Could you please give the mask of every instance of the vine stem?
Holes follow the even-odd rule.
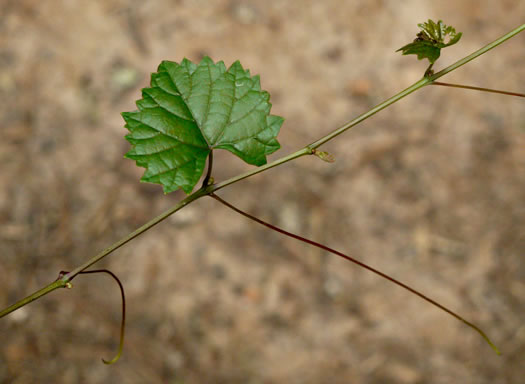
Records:
[[[240,209],[221,198],[212,192],[209,196],[239,214],[268,228],[284,235],[316,247],[336,255],[361,267],[368,270],[418,296],[429,303],[439,308],[476,331],[477,331],[499,356],[501,354],[499,350],[488,337],[479,327],[463,318],[458,314],[427,296],[417,290],[386,274],[354,258],[318,242],[311,240],[287,231],[252,215]]]
[[[71,287],[68,285],[68,281],[66,281],[59,279],[46,286],[42,288],[30,295],[21,300],[6,308],[0,312],[0,318],[5,316],[10,313],[22,307],[59,288]]]
[[[163,221],[174,213],[178,211],[194,201],[206,195],[205,190],[199,189],[184,199],[168,210],[159,215],[101,252],[83,264],[77,267],[57,280],[1,311],[0,312],[0,318],[1,318],[14,311],[51,292],[59,288],[70,287],[69,282],[77,275],[127,243],[143,233],[149,229]]]
[[[127,243],[151,228],[194,201],[206,195],[205,190],[201,188],[176,204],[175,206],[164,212],[115,243],[101,252],[85,263],[81,265],[62,277],[65,282],[69,281],[77,275],[102,259]]]
[[[339,128],[324,136],[318,140],[295,152],[262,166],[219,183],[208,185],[204,185],[171,208],[153,219],[115,243],[59,279],[5,309],[0,312],[0,318],[59,288],[70,287],[70,280],[80,273],[143,233],[194,201],[244,179],[278,166],[306,155],[312,155],[317,148],[382,110],[423,87],[432,83],[439,78],[467,63],[501,44],[524,30],[524,24],[442,70],[430,76],[426,76],[404,90],[379,104],[370,110],[360,115]]]

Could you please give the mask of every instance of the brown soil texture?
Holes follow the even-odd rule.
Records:
[[[73,290],[60,290],[0,320],[0,383],[211,383],[288,384],[341,383],[402,384],[440,383],[517,384],[525,381],[525,110],[522,98],[431,86],[417,92],[322,147],[337,159],[332,165],[313,157],[303,158],[243,181],[219,192],[223,198],[259,217],[347,253],[422,291],[485,329],[504,353],[499,358],[473,330],[412,294],[344,260],[268,230],[228,210],[209,198],[201,199],[99,263],[117,273],[126,288],[128,312],[124,356],[115,366],[105,366],[99,358],[111,358],[117,351],[121,305],[117,285],[105,276],[82,276],[75,279]],[[394,51],[414,38],[419,21],[442,19],[464,33],[460,43],[443,51],[436,67],[437,71],[524,23],[524,0],[393,1],[173,0],[144,1],[104,0],[0,0],[0,304],[3,308],[55,279],[59,271],[73,268],[185,197],[181,191],[164,196],[160,186],[138,182],[143,170],[122,156],[129,149],[120,112],[135,109],[134,102],[161,60],[199,59],[206,54],[229,65],[238,59],[262,80],[262,86],[272,94],[273,113],[287,118],[279,136],[283,148],[269,158],[275,159],[305,146],[421,78],[427,63]],[[525,92],[525,32],[441,80]],[[229,153],[217,150],[213,175],[218,182],[253,168]]]

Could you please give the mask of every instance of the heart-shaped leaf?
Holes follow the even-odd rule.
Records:
[[[137,165],[147,169],[140,181],[162,184],[165,194],[174,191],[180,187],[189,195],[204,172],[207,155],[214,149],[226,149],[250,164],[259,166],[266,163],[266,156],[281,148],[276,138],[284,119],[270,114],[269,93],[261,90],[259,76],[253,76],[237,61],[227,69],[222,61],[215,64],[209,57],[204,57],[198,66],[185,58],[180,64],[165,60],[151,76],[151,87],[142,89],[142,99],[137,101],[138,111],[122,113],[127,128],[130,132],[125,138],[133,145],[125,157],[135,160]]]

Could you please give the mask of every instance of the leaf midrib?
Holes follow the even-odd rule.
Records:
[[[208,92],[207,102],[205,115],[203,121],[203,126],[208,120],[209,112],[210,108],[211,92],[214,82],[212,81],[212,77],[209,63],[207,63],[208,76],[209,76],[210,83],[209,87]],[[202,127],[198,125],[200,124],[195,120],[200,132],[207,144],[209,149],[212,147],[208,141]],[[191,109],[189,107],[189,103],[188,105],[188,109],[190,109],[190,113],[191,113]],[[192,80],[191,74],[190,76],[190,80]],[[193,91],[193,86],[192,89]]]

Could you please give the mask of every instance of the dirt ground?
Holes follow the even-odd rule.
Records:
[[[524,99],[428,86],[322,147],[337,158],[333,165],[314,158],[303,158],[220,191],[221,197],[264,219],[348,253],[424,292],[484,328],[504,353],[498,358],[477,334],[457,320],[402,289],[343,260],[267,230],[239,216],[210,199],[201,199],[101,262],[122,278],[128,298],[126,341],[123,358],[112,367],[100,363],[117,353],[121,301],[115,283],[105,276],[81,276],[74,281],[74,289],[58,291],[0,320],[0,383],[206,383],[291,384],[338,383],[403,384],[440,383],[519,384],[525,381],[525,108]],[[282,148],[271,160],[303,147],[419,79],[427,64],[394,51],[414,38],[417,23],[429,18],[442,19],[464,33],[460,43],[444,51],[436,67],[440,69],[524,23],[525,2],[520,0],[398,1],[278,0],[256,1],[0,0],[0,306],[4,307],[52,281],[60,270],[73,268],[183,198],[182,191],[164,196],[160,186],[138,182],[143,170],[122,156],[129,149],[120,112],[135,109],[134,102],[161,60],[199,59],[206,54],[229,65],[237,59],[261,77],[263,88],[272,93],[273,113],[287,118],[279,136]],[[442,80],[525,92],[525,33]],[[215,180],[223,180],[251,168],[224,150],[215,154]]]

